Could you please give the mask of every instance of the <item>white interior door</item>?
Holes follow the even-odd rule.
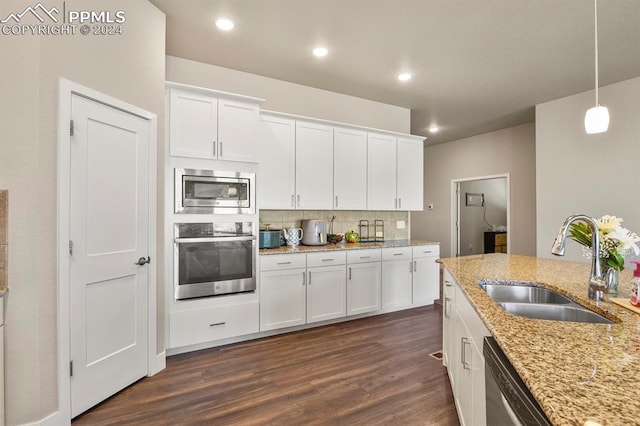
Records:
[[[148,308],[149,264],[137,265],[138,259],[147,260],[149,251],[149,174],[150,122],[142,118],[74,94],[71,100],[71,114],[74,129],[71,139],[70,160],[70,353],[72,365],[71,388],[71,412],[74,417],[147,374],[148,370]]]

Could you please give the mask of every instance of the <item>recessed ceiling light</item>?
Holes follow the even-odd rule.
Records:
[[[328,53],[328,49],[324,47],[317,47],[312,50],[313,55],[317,57],[323,57],[327,55]]]
[[[226,31],[232,30],[234,27],[234,22],[227,18],[217,18],[215,22],[217,27],[221,30]]]
[[[430,126],[428,130],[429,130],[430,133],[437,133],[439,130],[438,126],[434,125],[433,125],[431,126]]]
[[[411,79],[412,77],[413,76],[409,73],[402,73],[397,76],[398,80],[403,81],[407,81]]]

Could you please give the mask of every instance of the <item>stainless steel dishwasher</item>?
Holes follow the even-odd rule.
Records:
[[[497,343],[492,337],[484,337],[483,351],[485,362],[486,412],[486,425],[508,425],[525,426],[552,425],[537,402],[506,357]]]

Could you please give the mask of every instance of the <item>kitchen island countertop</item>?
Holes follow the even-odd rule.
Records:
[[[605,425],[639,424],[640,420],[640,399],[638,392],[640,381],[640,316],[609,302],[596,303],[587,297],[587,281],[590,271],[590,264],[532,257],[500,254],[475,255],[440,260],[453,275],[501,348],[554,425],[584,425],[589,421]],[[576,302],[607,317],[615,323],[608,325],[528,319],[505,312],[477,283],[482,279],[535,282],[543,286],[574,298]],[[628,297],[631,271],[626,270],[621,273],[617,297]]]
[[[290,246],[282,246],[278,248],[262,249],[258,250],[260,255],[287,254],[306,253],[341,250],[356,250],[361,249],[384,248],[404,247],[437,244],[439,245],[439,242],[426,241],[422,240],[408,240],[393,240],[381,242],[349,243],[328,244],[319,246],[313,246],[299,245],[294,247]]]

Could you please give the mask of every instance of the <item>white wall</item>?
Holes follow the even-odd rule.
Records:
[[[509,250],[511,254],[536,255],[535,178],[535,123],[529,123],[443,144],[426,147],[424,157],[425,170],[424,205],[434,204],[435,209],[411,213],[411,237],[441,242],[441,257],[451,256],[451,180],[486,176],[509,173],[510,177],[511,216],[510,221],[510,245]]]
[[[66,10],[125,10],[127,19],[124,34],[117,36],[0,36],[0,49],[3,65],[0,70],[0,187],[9,189],[9,239],[8,282],[10,291],[5,298],[6,424],[13,425],[38,421],[57,410],[57,265],[56,255],[57,121],[58,79],[62,77],[110,95],[158,114],[159,122],[158,137],[163,141],[165,26],[164,15],[146,0],[139,1],[115,0],[108,2],[97,0],[66,0]],[[20,12],[34,3],[26,0],[3,0],[0,4],[0,16],[4,17],[13,12]],[[156,264],[159,278],[162,265]],[[164,345],[161,334],[159,345]]]
[[[605,214],[615,215],[624,219],[623,226],[640,233],[640,199],[638,195],[640,163],[640,77],[600,88],[600,103],[608,107],[611,119],[609,129],[605,134],[586,135],[583,123],[585,111],[594,104],[594,95],[592,91],[541,104],[536,106],[537,222],[537,254],[541,257],[551,257],[550,248],[561,224],[567,216],[578,213],[599,217]],[[572,241],[567,247],[565,258],[571,260],[582,259],[580,246]]]
[[[166,80],[203,87],[261,98],[267,101],[262,105],[262,109],[375,128],[406,133],[410,133],[410,113],[409,109],[292,83],[284,81],[171,56],[166,56]]]
[[[492,231],[491,226],[507,226],[507,187],[506,178],[494,178],[461,182],[460,187],[460,255],[484,254],[484,231]],[[484,194],[484,207],[466,206],[466,192]]]

